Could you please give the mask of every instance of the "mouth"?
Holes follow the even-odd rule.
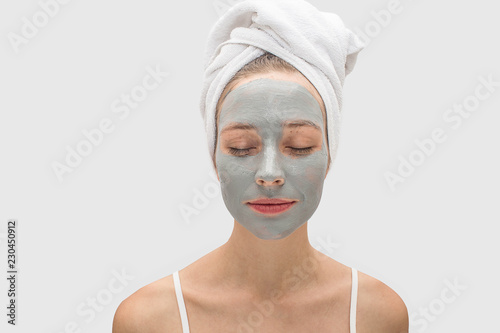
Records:
[[[276,199],[265,198],[261,199],[253,200],[246,202],[246,203],[252,210],[258,213],[268,215],[275,215],[280,214],[290,209],[294,205],[298,202],[297,200],[285,199]]]

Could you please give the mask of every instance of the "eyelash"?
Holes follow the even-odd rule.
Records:
[[[303,155],[308,153],[312,151],[313,147],[301,148],[297,148],[289,147],[292,149],[293,153],[293,155]],[[232,154],[239,156],[247,156],[243,153],[247,153],[253,148],[242,149],[238,149],[230,147],[229,149]]]

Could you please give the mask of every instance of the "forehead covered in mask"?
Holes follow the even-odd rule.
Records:
[[[252,121],[254,114],[249,114],[244,111],[249,111],[258,112],[260,115],[275,118],[280,117],[313,118],[318,124],[324,122],[324,118],[318,101],[312,96],[311,92],[302,85],[296,82],[280,80],[275,80],[267,78],[262,78],[251,81],[241,85],[237,88],[227,94],[219,118],[219,124],[218,128],[223,129],[228,122],[235,121],[246,122],[249,116]],[[223,112],[225,117],[220,117]],[[268,90],[273,89],[272,93]]]

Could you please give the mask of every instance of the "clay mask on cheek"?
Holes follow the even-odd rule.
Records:
[[[235,220],[260,239],[280,239],[285,238],[306,222],[312,216],[320,202],[328,159],[323,117],[319,103],[305,87],[298,83],[264,78],[251,81],[236,88],[227,95],[220,111],[216,155],[216,165],[219,176],[224,203]],[[258,213],[245,202],[261,198],[275,198],[297,200],[290,208],[278,214]],[[304,121],[318,125],[318,129],[308,126],[301,127],[285,126],[288,122],[293,122]],[[253,128],[226,130],[236,124],[249,125]],[[306,148],[314,145],[313,150],[294,150],[291,148]]]

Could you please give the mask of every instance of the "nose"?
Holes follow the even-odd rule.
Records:
[[[255,179],[257,184],[261,186],[268,186],[283,185],[285,181],[284,177],[284,173],[280,164],[277,148],[270,146],[264,149],[261,153],[263,154],[261,162],[256,174]]]

